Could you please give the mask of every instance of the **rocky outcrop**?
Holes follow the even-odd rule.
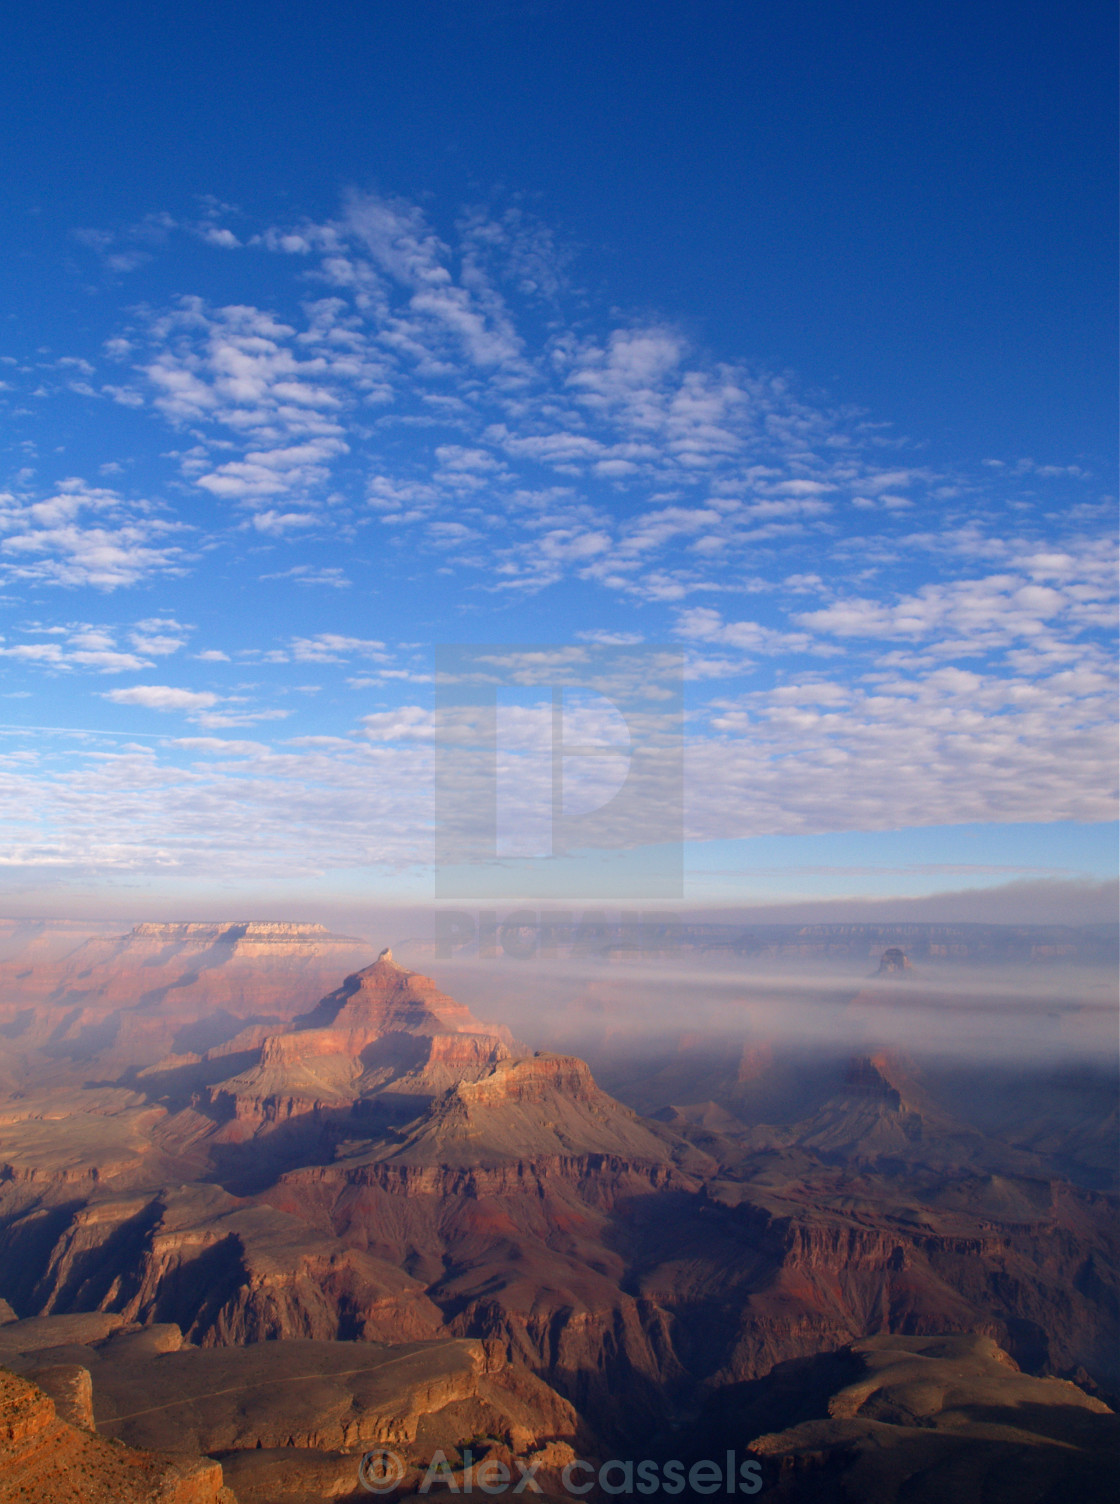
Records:
[[[220,1453],[242,1504],[294,1496],[331,1497],[356,1490],[361,1452],[377,1443],[392,1446],[418,1481],[435,1446],[457,1457],[468,1447],[479,1460],[494,1454],[561,1466],[571,1458],[579,1421],[572,1406],[534,1376],[509,1364],[497,1344],[455,1339],[392,1347],[355,1343],[283,1341],[205,1349],[140,1344],[148,1333],[135,1331],[100,1340],[86,1354],[95,1379],[98,1436],[93,1436],[89,1370],[72,1365],[28,1366],[17,1376],[0,1370],[0,1500],[32,1497],[50,1504],[144,1504],[157,1498],[165,1504],[234,1504],[211,1453]],[[73,1403],[77,1390],[81,1414],[64,1416],[58,1401]]]
[[[7,1322],[0,1329],[0,1362],[8,1362],[8,1356],[46,1351],[64,1347],[83,1347],[98,1343],[131,1324],[121,1313],[93,1311],[33,1317]]]
[[[612,1180],[630,1180],[654,1188],[674,1181],[694,1185],[679,1174],[671,1152],[677,1142],[598,1089],[585,1063],[572,1057],[539,1055],[525,1059],[501,1059],[488,1065],[475,1081],[460,1081],[437,1098],[407,1133],[338,1158],[334,1164],[290,1172],[281,1178],[272,1204],[293,1204],[301,1187],[362,1187],[400,1196],[483,1196],[539,1194],[549,1179],[574,1188],[596,1183],[589,1195],[600,1205],[609,1205]]]
[[[461,1083],[444,1094],[401,1140],[286,1174],[267,1195],[270,1202],[343,1240],[416,1271],[453,1332],[499,1341],[510,1355],[555,1386],[576,1405],[623,1425],[622,1386],[642,1387],[648,1409],[665,1412],[664,1384],[680,1374],[664,1311],[621,1288],[626,1262],[609,1247],[610,1225],[623,1206],[674,1188],[690,1196],[697,1184],[674,1163],[671,1150],[678,1141],[646,1124],[599,1089],[584,1062],[569,1057],[543,1055],[497,1062],[478,1081]]]
[[[40,1504],[168,1504],[237,1504],[231,1492],[224,1487],[221,1464],[209,1458],[168,1456],[118,1445],[62,1418],[51,1398],[27,1377],[0,1370],[0,1501],[4,1504],[33,1499]]]
[[[103,1181],[125,1183],[135,1176],[154,1172],[159,1155],[153,1155],[153,1136],[165,1110],[147,1102],[141,1093],[114,1087],[64,1088],[21,1092],[0,1107],[0,1187],[31,1187],[33,1192],[66,1185],[87,1193]]]
[[[406,1141],[378,1153],[387,1168],[405,1165],[478,1168],[548,1161],[574,1161],[589,1155],[624,1168],[643,1166],[669,1168],[673,1138],[658,1131],[597,1087],[585,1062],[574,1057],[540,1054],[528,1058],[499,1060],[473,1081],[461,1081],[437,1099]]]
[[[579,1423],[573,1407],[533,1375],[511,1366],[499,1344],[453,1339],[391,1347],[350,1342],[279,1341],[204,1349],[183,1346],[141,1347],[142,1331],[102,1339],[88,1351],[99,1437],[114,1438],[113,1454],[122,1458],[151,1457],[172,1447],[185,1456],[162,1481],[177,1504],[210,1504],[205,1487],[222,1473],[205,1454],[220,1454],[237,1483],[242,1504],[297,1495],[331,1497],[356,1490],[362,1451],[380,1444],[392,1447],[418,1478],[436,1446],[456,1457],[471,1446],[479,1459],[493,1452],[562,1462],[570,1459]],[[20,1478],[45,1489],[33,1496],[54,1501],[36,1431],[51,1424],[50,1402],[44,1394],[27,1413],[18,1440],[30,1455]],[[93,1413],[88,1411],[90,1370],[72,1366],[25,1367],[20,1378],[53,1383],[52,1395],[68,1395],[78,1374],[85,1383],[87,1433],[93,1428]],[[80,1461],[67,1451],[66,1434],[55,1427],[47,1437],[68,1462]],[[150,1495],[129,1493],[121,1484],[111,1498],[138,1502]],[[98,1492],[85,1493],[79,1476],[76,1493],[58,1497],[102,1500]]]
[[[60,919],[0,919],[0,964],[18,961],[20,967],[12,969],[25,971],[36,965],[59,959],[92,937],[119,933],[121,924],[108,921],[92,921]]]
[[[500,1343],[448,1338],[411,1344],[285,1340],[198,1348],[185,1344],[175,1327],[120,1327],[106,1334],[89,1318],[43,1317],[22,1323],[22,1340],[51,1344],[40,1352],[5,1354],[22,1379],[34,1379],[55,1400],[84,1406],[80,1416],[87,1429],[114,1439],[120,1456],[132,1448],[220,1455],[238,1484],[243,1504],[321,1490],[326,1497],[355,1490],[361,1452],[380,1443],[389,1446],[422,1472],[434,1446],[454,1455],[472,1445],[479,1459],[495,1446],[509,1457],[563,1452],[568,1459],[580,1424],[573,1407],[545,1383],[510,1363]],[[42,1361],[44,1352],[81,1356],[85,1365]],[[181,1468],[184,1477],[206,1478],[205,1465]],[[87,1347],[64,1346],[65,1337],[88,1339]],[[287,1475],[278,1476],[275,1460],[287,1458]]]
[[[378,1443],[406,1445],[414,1440],[422,1417],[477,1394],[480,1379],[505,1365],[504,1356],[476,1341],[445,1339],[430,1343],[387,1346],[360,1343],[287,1340],[200,1349],[190,1347],[143,1362],[103,1363],[96,1368],[95,1404],[99,1431],[138,1446],[165,1447],[173,1438],[180,1449],[207,1453],[285,1446],[348,1451]]]
[[[36,1384],[53,1402],[57,1416],[66,1423],[87,1430],[95,1429],[91,1376],[88,1369],[76,1364],[61,1363],[33,1366],[23,1371],[23,1377]]]
[[[912,1204],[888,1210],[878,1201],[859,1202],[852,1191],[872,1189],[842,1172],[800,1183],[792,1176],[779,1190],[772,1171],[750,1184],[709,1183],[695,1208],[710,1248],[703,1275],[694,1275],[689,1292],[677,1286],[672,1264],[654,1260],[640,1287],[685,1321],[715,1295],[721,1316],[711,1321],[707,1360],[718,1383],[757,1379],[785,1357],[833,1348],[873,1333],[967,1330],[989,1334],[1033,1371],[1117,1388],[1115,1207],[1110,1200],[1066,1186],[1030,1188],[1034,1201],[1004,1202],[1004,1217],[993,1217],[983,1204],[992,1183],[964,1176],[953,1186],[954,1214],[918,1216]],[[693,1247],[701,1234],[681,1231]]]

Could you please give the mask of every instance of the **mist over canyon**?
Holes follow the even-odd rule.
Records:
[[[765,1498],[929,1500],[1054,1499],[1076,1477],[1079,1499],[1105,1498],[1115,1470],[1117,1392],[1116,1079],[1111,977],[1116,936],[1106,927],[952,924],[751,925],[700,915],[585,924],[522,914],[472,938],[413,927],[373,939],[277,921],[139,923],[126,933],[98,923],[7,921],[0,929],[0,1342],[8,1476],[49,1500],[68,1498],[54,1457],[88,1470],[90,1498],[307,1503],[364,1496],[356,1469],[370,1447],[389,1447],[402,1466],[394,1497],[414,1495],[439,1455],[443,1493],[473,1465],[529,1469],[546,1494],[567,1499],[574,1464],[696,1463],[731,1453],[758,1463]]]

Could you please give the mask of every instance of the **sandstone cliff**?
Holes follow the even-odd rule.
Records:
[[[208,1458],[168,1456],[117,1445],[61,1418],[54,1402],[31,1380],[0,1369],[0,1501],[4,1504],[33,1499],[39,1504],[238,1504],[230,1490],[224,1488],[220,1463]]]

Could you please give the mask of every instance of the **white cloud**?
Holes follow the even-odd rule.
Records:
[[[579,337],[558,324],[536,345],[517,328],[513,292],[559,294],[565,279],[545,270],[547,257],[564,262],[547,231],[518,210],[496,219],[474,209],[461,220],[458,247],[439,235],[415,204],[354,194],[335,220],[263,232],[258,241],[273,250],[312,258],[329,293],[293,315],[241,304],[215,308],[190,296],[153,317],[115,352],[136,357],[141,334],[149,347],[139,363],[158,411],[201,438],[181,459],[186,477],[215,498],[250,510],[255,529],[273,536],[332,523],[326,508],[343,462],[366,470],[369,501],[395,529],[432,521],[421,542],[485,571],[490,559],[478,540],[501,532],[500,587],[536,589],[587,567],[587,554],[619,556],[592,576],[609,587],[665,600],[667,580],[648,583],[632,574],[635,556],[669,555],[691,533],[692,576],[674,581],[672,593],[686,591],[728,565],[773,520],[806,527],[829,514],[829,495],[864,474],[870,496],[919,473],[857,464],[840,415],[815,410],[795,399],[783,380],[703,360],[679,331],[656,321]],[[605,525],[588,526],[583,499],[564,504],[553,487],[553,528],[541,528],[531,505],[539,468],[626,488],[665,484],[687,493],[609,517],[607,546],[586,540]],[[386,409],[381,424],[432,428],[431,447],[410,473],[387,474],[365,417],[371,401]],[[697,505],[696,487],[721,489],[712,506]]]
[[[262,574],[259,578],[264,581],[279,580],[290,580],[301,586],[326,586],[334,588],[348,588],[352,583],[340,567],[318,567],[304,564],[293,566],[286,570],[274,573]]]
[[[327,478],[329,461],[348,447],[338,438],[324,437],[271,450],[249,451],[244,460],[223,464],[212,472],[198,476],[195,483],[221,497],[239,500],[266,498],[296,490],[301,491],[313,489]]]
[[[400,741],[431,740],[434,734],[434,718],[432,712],[416,706],[404,706],[397,710],[368,714],[361,718],[367,736],[372,741],[389,743]]]
[[[92,668],[101,672],[112,673],[142,669],[150,666],[150,660],[133,654],[112,649],[79,649],[68,654],[65,661],[69,664]]]
[[[156,656],[172,655],[185,645],[191,629],[171,618],[155,617],[137,622],[129,634],[131,642],[138,652]]]
[[[101,388],[101,392],[120,405],[131,408],[138,408],[144,406],[144,400],[142,395],[134,389],[112,384],[104,384]]]
[[[490,367],[517,362],[522,346],[500,297],[477,275],[470,286],[456,283],[449,266],[450,252],[425,223],[420,209],[400,200],[379,199],[371,195],[351,195],[342,219],[320,231],[321,240],[334,254],[330,260],[340,281],[350,277],[368,287],[371,273],[385,275],[408,292],[408,318],[397,336],[402,347],[434,355],[449,343],[460,348],[474,365]],[[339,254],[350,237],[370,259],[364,264]]]
[[[863,830],[995,820],[1102,820],[1115,815],[1112,675],[1057,672],[1034,682],[948,667],[923,676],[900,674],[879,683],[853,685],[821,677],[754,691],[708,705],[687,742],[687,835],[697,840],[801,831]],[[362,717],[360,738],[306,736],[278,747],[211,736],[179,739],[168,748],[109,752],[51,770],[51,763],[6,772],[9,807],[33,809],[43,833],[15,853],[24,862],[49,866],[65,861],[116,870],[209,874],[217,862],[228,875],[284,876],[375,864],[399,867],[430,859],[432,715],[422,706],[408,705]],[[512,738],[503,756],[530,755],[541,739],[541,716],[514,708],[503,724]],[[217,721],[228,707],[189,710]],[[540,791],[529,781],[524,795],[531,804]]]
[[[329,482],[332,464],[348,451],[344,411],[359,400],[385,394],[383,363],[370,358],[338,299],[325,299],[305,307],[303,329],[263,310],[243,305],[212,309],[198,298],[183,298],[177,307],[150,319],[146,333],[151,353],[142,367],[155,407],[175,425],[202,425],[203,441],[183,457],[183,469],[192,482],[216,497],[262,512],[261,530],[274,531],[306,524],[308,502],[316,499]],[[289,495],[303,503],[302,510],[281,511],[268,503]],[[242,451],[237,457],[226,457],[230,443]]]
[[[132,651],[120,645],[117,635],[119,629],[80,623],[49,627],[38,625],[26,627],[25,631],[35,639],[46,634],[56,639],[50,642],[33,641],[0,646],[0,656],[57,672],[87,669],[102,673],[116,673],[151,668],[153,657],[168,655],[184,645],[187,628],[168,618],[153,618],[138,623],[127,633]]]
[[[160,711],[183,711],[204,710],[216,704],[220,698],[216,694],[204,691],[193,691],[161,685],[143,685],[104,692],[103,697],[117,704],[136,705]]]
[[[241,243],[229,228],[207,225],[199,230],[200,237],[208,244],[227,249],[235,249],[240,247]]]
[[[386,660],[387,656],[384,641],[360,638],[334,633],[320,633],[311,638],[297,637],[292,639],[291,650],[292,658],[298,662],[341,662],[352,656]]]
[[[1048,638],[1055,626],[1101,607],[1113,591],[1080,590],[1036,583],[1008,572],[976,579],[925,585],[914,594],[890,600],[849,597],[817,611],[798,613],[797,620],[812,631],[839,637],[905,640],[939,639],[942,650],[973,655],[1025,638]]]
[[[277,708],[260,710],[239,709],[216,711],[203,709],[190,717],[200,725],[215,729],[236,727],[283,720],[290,716],[293,711]]]
[[[812,647],[811,639],[806,633],[792,633],[769,627],[752,620],[725,621],[718,610],[707,607],[697,607],[684,610],[678,616],[677,633],[686,640],[710,642],[748,652],[768,654],[802,652]]]
[[[817,681],[752,692],[709,710],[716,738],[697,737],[689,761],[689,814],[691,835],[711,838],[722,819],[726,834],[884,828],[994,821],[1106,820],[1115,818],[1114,682],[1111,672],[1069,676],[1057,672],[1035,682],[946,667],[921,676],[884,678],[873,686]]]
[[[148,503],[127,501],[111,490],[89,487],[76,478],[62,482],[56,492],[40,501],[27,501],[8,493],[0,493],[0,577],[65,586],[89,586],[106,591],[136,584],[152,575],[182,573],[181,548],[161,541],[177,529]]]
[[[605,646],[625,646],[636,645],[644,641],[643,635],[639,633],[619,631],[615,632],[599,629],[593,630],[579,630],[575,634],[579,639]]]
[[[315,525],[320,519],[315,512],[279,512],[273,509],[254,513],[251,525],[259,532],[279,536],[293,531],[302,530]]]

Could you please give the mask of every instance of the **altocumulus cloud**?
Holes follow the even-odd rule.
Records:
[[[219,696],[209,691],[194,691],[162,685],[144,685],[104,692],[103,697],[117,704],[136,705],[160,711],[187,711],[208,709],[218,703]]]
[[[525,210],[473,208],[440,221],[415,204],[354,193],[328,218],[226,229],[219,209],[195,224],[155,215],[124,231],[84,237],[95,257],[145,255],[152,301],[119,310],[98,347],[54,361],[47,392],[159,434],[153,485],[125,494],[125,442],[100,469],[114,486],[27,477],[0,498],[0,581],[24,593],[129,592],[227,567],[249,604],[228,641],[199,651],[212,691],[143,683],[105,694],[110,705],[180,715],[212,731],[287,718],[266,696],[324,685],[292,740],[224,741],[220,736],[103,756],[27,742],[5,774],[12,807],[39,811],[41,834],[19,846],[27,861],[97,862],[207,872],[217,852],[230,871],[259,873],[423,860],[430,847],[431,707],[422,697],[428,668],[412,617],[478,623],[490,602],[530,612],[540,640],[683,641],[693,688],[688,726],[688,828],[691,838],[987,820],[1105,819],[1113,813],[1113,512],[1087,464],[1041,464],[1012,456],[974,471],[937,464],[863,413],[800,393],[787,377],[705,353],[665,315],[623,316],[596,308],[571,278],[572,256]],[[60,675],[151,672],[189,640],[179,616],[149,604],[121,613],[129,625],[62,621],[6,631],[0,650],[5,670],[43,687]],[[402,605],[382,611],[376,590],[407,573]],[[263,260],[269,306],[244,301]],[[366,616],[345,609],[371,586]],[[261,682],[245,687],[237,676],[250,663]]]
[[[133,585],[151,575],[182,573],[181,547],[162,540],[182,528],[147,502],[127,500],[111,490],[89,487],[76,478],[63,481],[53,495],[37,501],[6,493],[0,495],[0,579],[76,587],[89,585],[104,592]]]

